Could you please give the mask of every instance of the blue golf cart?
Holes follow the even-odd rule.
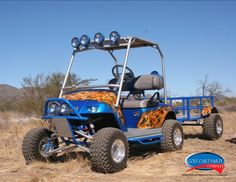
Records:
[[[222,135],[223,129],[223,122],[217,110],[214,106],[214,97],[189,97],[167,98],[166,86],[165,65],[163,54],[158,44],[150,41],[135,37],[128,36],[123,38],[114,30],[107,39],[100,33],[95,34],[93,42],[86,34],[79,38],[74,37],[71,42],[73,49],[72,56],[65,77],[59,97],[60,98],[51,98],[46,101],[43,119],[49,123],[50,128],[35,128],[28,132],[24,138],[22,146],[23,155],[26,160],[30,162],[35,160],[46,161],[51,160],[61,153],[68,152],[74,149],[80,149],[89,153],[91,161],[92,169],[99,172],[106,173],[111,173],[119,171],[123,169],[127,166],[128,152],[128,145],[133,143],[143,145],[159,143],[162,151],[173,151],[182,149],[183,145],[183,132],[182,125],[202,125],[204,136],[209,139],[218,139]],[[101,50],[109,54],[114,61],[114,65],[111,71],[114,77],[110,79],[108,83],[101,85],[83,85],[79,84],[67,85],[68,79],[75,56],[84,52],[84,51]],[[155,50],[159,54],[162,67],[161,75],[156,71],[135,77],[132,69],[127,66],[130,49],[138,48],[149,47]],[[123,63],[120,65],[114,53],[115,52],[123,49],[126,50]],[[153,91],[153,96],[146,96],[146,91]],[[160,97],[159,90],[163,90],[163,98]],[[125,96],[121,93],[129,93]]]

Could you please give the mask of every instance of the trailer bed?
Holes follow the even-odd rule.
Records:
[[[172,107],[174,112],[175,112],[177,119],[177,120],[183,124],[187,122],[185,121],[197,121],[203,119],[210,114],[212,110],[214,107],[214,97],[212,96],[196,96],[192,97],[175,97],[167,98],[167,100],[168,104]],[[193,124],[197,122],[192,122]]]

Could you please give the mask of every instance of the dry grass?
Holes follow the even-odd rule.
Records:
[[[223,174],[226,176],[193,176],[190,181],[197,181],[201,180],[205,181],[235,181],[236,177],[236,160],[235,156],[236,146],[235,142],[236,138],[236,113],[221,113],[224,121],[224,133],[221,139],[217,141],[208,141],[201,139],[201,127],[184,127],[185,137],[185,142],[183,150],[171,153],[159,153],[156,146],[138,148],[136,147],[131,149],[131,155],[128,162],[128,167],[124,170],[118,173],[112,174],[99,174],[91,171],[89,161],[81,152],[72,152],[68,155],[64,154],[58,158],[58,161],[54,163],[46,163],[36,162],[30,165],[26,165],[21,153],[21,145],[22,139],[26,132],[32,128],[43,125],[44,121],[34,118],[25,118],[21,115],[12,113],[0,113],[0,155],[0,172],[1,176],[0,181],[29,181],[33,182],[44,181],[82,181],[86,182],[95,181],[165,181],[188,181],[190,177],[183,175],[188,168],[184,163],[185,158],[192,153],[204,151],[214,152],[223,156],[225,160],[225,168]],[[209,171],[205,172],[199,171],[194,171],[193,174],[218,174],[214,171]]]

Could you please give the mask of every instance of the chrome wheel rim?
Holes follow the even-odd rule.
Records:
[[[177,146],[181,144],[182,142],[182,133],[180,129],[178,128],[177,127],[174,131],[173,136],[175,145]]]
[[[113,160],[117,163],[118,163],[122,162],[125,157],[125,145],[123,141],[119,139],[118,139],[114,141],[111,148],[111,155]]]
[[[217,134],[221,134],[223,129],[223,125],[221,120],[217,120],[216,125],[216,130]]]
[[[46,158],[49,157],[49,154],[46,153],[50,151],[51,150],[52,150],[51,146],[46,146],[49,145],[48,142],[49,138],[47,137],[46,137],[42,139],[39,144],[39,151],[42,156]]]

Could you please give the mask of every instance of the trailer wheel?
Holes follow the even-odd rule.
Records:
[[[216,140],[220,138],[222,136],[223,132],[223,121],[220,115],[216,113],[211,113],[209,117],[205,118],[203,124],[203,134],[204,138],[211,140]]]
[[[108,127],[109,128],[104,128],[100,130],[95,134],[90,147],[90,155],[91,159],[92,169],[98,172],[105,173],[112,173],[117,172],[123,169],[127,166],[128,152],[128,142],[126,137],[125,136],[119,129]]]
[[[181,125],[176,120],[170,119],[168,120],[166,120],[163,125],[162,131],[164,139],[163,140],[161,143],[161,150],[167,152],[169,152],[177,150],[181,150],[183,146],[183,130]]]
[[[54,139],[53,142],[50,137],[51,137],[52,132],[48,129],[43,127],[39,127],[41,128],[36,128],[29,131],[25,136],[22,143],[22,152],[24,157],[27,162],[38,161],[50,161],[55,159],[56,155],[54,154],[51,155],[47,154],[46,153],[46,152],[54,149],[59,147],[59,144],[58,139]]]

